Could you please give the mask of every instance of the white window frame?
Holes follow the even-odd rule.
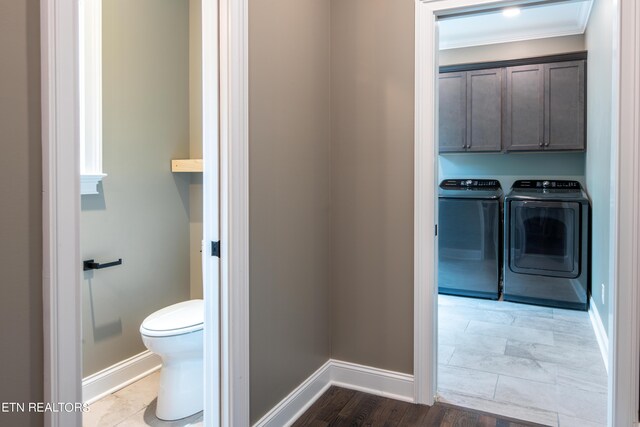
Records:
[[[98,184],[107,175],[103,173],[102,162],[102,0],[84,0],[79,2],[78,10],[79,22],[79,48],[78,53],[80,71],[78,75],[79,83],[79,100],[80,154],[81,194],[98,194]]]

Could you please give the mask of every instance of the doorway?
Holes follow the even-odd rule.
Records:
[[[80,282],[82,267],[79,238],[81,184],[86,184],[80,177],[80,157],[88,152],[81,148],[79,111],[85,111],[80,102],[80,82],[77,66],[82,56],[79,47],[82,38],[77,19],[80,12],[78,2],[62,0],[43,3],[42,15],[43,53],[43,133],[45,206],[44,219],[45,241],[44,250],[45,276],[44,280],[45,332],[45,402],[82,402],[82,357],[80,327],[83,294],[88,295]],[[201,104],[203,118],[201,146],[204,152],[204,170],[202,182],[205,188],[203,207],[204,229],[196,250],[203,249],[205,312],[204,345],[204,422],[208,425],[219,424],[221,395],[226,395],[220,385],[221,345],[229,338],[220,339],[220,311],[227,306],[220,300],[220,288],[224,288],[227,282],[220,283],[220,259],[211,243],[220,241],[220,195],[219,89],[218,2],[204,0],[202,4],[201,71],[207,78],[202,80],[202,99]],[[44,414],[48,425],[82,425],[82,412]],[[119,161],[130,162],[135,159],[154,158],[163,164],[157,167],[170,174],[172,163],[150,149],[146,154],[139,152],[137,156],[123,156]],[[138,187],[140,199],[144,197],[146,177],[133,175],[122,185]],[[114,269],[128,262],[124,257],[120,265],[118,254],[105,255],[104,259],[94,259],[95,265],[115,260]],[[105,322],[108,328],[93,328],[107,336],[125,325],[116,322]],[[153,269],[154,263],[164,261],[149,259],[142,263],[133,263],[132,267]],[[111,303],[122,306],[134,299],[126,297]],[[175,178],[176,188],[183,184],[184,178]],[[136,86],[143,86],[150,81],[142,78]],[[164,103],[155,105],[161,109],[168,106]],[[124,63],[121,71],[126,72],[127,67]],[[113,260],[105,256],[117,256]]]
[[[430,396],[437,396],[436,381],[435,347],[428,343],[436,343],[437,307],[437,276],[429,273],[436,270],[437,239],[428,225],[432,219],[436,224],[437,208],[434,204],[439,177],[426,165],[436,165],[437,150],[433,141],[438,141],[437,122],[438,114],[435,108],[437,96],[437,52],[438,40],[437,21],[442,17],[514,6],[514,2],[446,1],[435,4],[418,2],[416,10],[416,159],[415,204],[416,208],[415,247],[415,348],[414,367],[417,400],[422,403],[432,403]],[[620,269],[620,262],[613,254],[614,248],[620,244],[618,228],[612,228],[611,243],[612,253],[606,252],[603,256],[611,260],[612,278],[609,295],[614,306],[612,318],[617,319],[628,316],[631,312],[617,311],[616,296],[627,291],[623,283],[617,280]],[[613,411],[612,395],[616,394],[616,384],[620,379],[614,364],[609,363],[610,370],[609,383],[609,425],[618,425],[614,420],[629,416],[635,420],[635,403],[626,405],[622,411]],[[624,160],[616,158],[619,148],[626,144],[617,139],[615,126],[612,147],[612,165],[611,182],[618,186],[618,173]],[[620,332],[616,329],[617,320],[608,324],[612,343],[606,356],[607,361],[618,358],[614,337]],[[612,110],[614,123],[618,120],[615,103],[618,98],[618,87],[614,80]],[[620,57],[613,57],[614,77],[619,66]],[[619,16],[620,9],[613,11],[613,17]],[[617,217],[617,211],[615,207],[611,217]],[[523,6],[532,2],[517,2]],[[614,31],[624,31],[614,25]],[[631,387],[634,397],[638,393]],[[635,360],[632,369],[637,369]],[[632,301],[637,304],[635,296]],[[637,386],[637,377],[634,381]]]

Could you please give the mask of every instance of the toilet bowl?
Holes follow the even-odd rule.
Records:
[[[162,361],[156,411],[156,416],[162,420],[175,420],[187,417],[203,410],[203,331],[204,313],[203,300],[191,300],[172,305],[157,311],[146,318],[140,328],[143,342],[150,351],[161,357]]]

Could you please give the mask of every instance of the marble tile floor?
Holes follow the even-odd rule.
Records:
[[[498,301],[439,295],[438,400],[472,409],[556,427],[593,427],[606,425],[607,399],[607,374],[598,344],[587,312],[582,312]]]
[[[120,390],[95,402],[89,406],[89,411],[83,414],[83,427],[140,427],[144,426],[165,427],[172,427],[203,426],[203,416],[202,412],[181,420],[169,422],[160,420],[155,416],[156,401],[159,379],[159,371],[155,372]]]

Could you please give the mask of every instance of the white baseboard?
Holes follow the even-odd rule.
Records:
[[[289,426],[298,418],[332,385],[348,388],[386,397],[410,402],[414,402],[414,391],[413,376],[366,366],[330,359],[257,422],[253,427],[276,427]]]
[[[608,373],[608,353],[609,345],[607,333],[603,325],[601,317],[594,302],[592,297],[590,301],[589,315],[596,337],[601,353],[607,373]]]
[[[341,361],[331,360],[331,384],[347,388],[365,392],[390,398],[410,402],[414,402],[414,380],[413,375],[405,374]]]
[[[90,404],[132,383],[157,370],[161,367],[161,358],[148,350],[116,364],[99,372],[84,378],[82,382],[82,396],[84,402]]]

